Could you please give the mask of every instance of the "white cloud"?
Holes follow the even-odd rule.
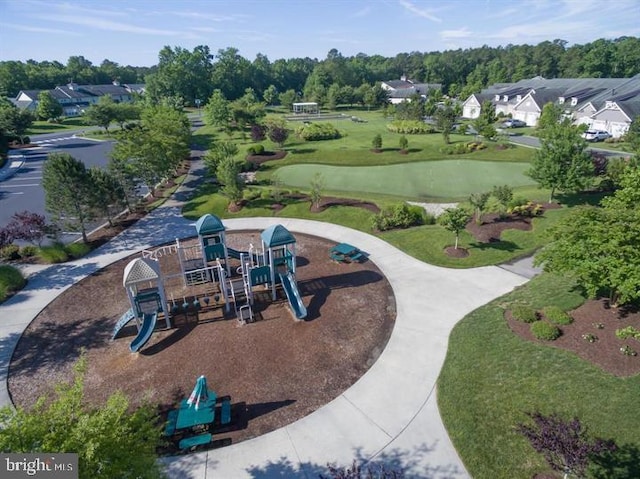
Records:
[[[443,40],[446,41],[453,39],[466,38],[471,37],[472,33],[467,27],[463,27],[455,30],[444,30],[440,32],[440,35]]]
[[[88,16],[51,14],[52,15],[37,15],[36,17],[47,21],[65,23],[108,31],[122,32],[149,35],[156,35],[179,36],[183,35],[183,32],[170,30],[149,28],[133,25],[128,23],[118,22]]]
[[[436,16],[431,12],[434,10],[426,9],[422,9],[418,7],[412,3],[408,0],[399,0],[399,4],[407,10],[412,13],[416,15],[430,20],[436,22],[443,22],[440,18]]]
[[[0,23],[0,26],[16,30],[37,33],[56,34],[76,36],[81,35],[78,33],[65,30],[49,28],[31,26],[25,25],[4,23]]]

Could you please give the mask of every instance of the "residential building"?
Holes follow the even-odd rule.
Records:
[[[389,103],[396,104],[406,101],[410,101],[412,96],[417,94],[426,99],[430,90],[441,90],[442,85],[437,83],[417,83],[408,79],[403,75],[400,80],[390,80],[381,83],[381,88],[388,92]]]
[[[93,104],[97,103],[102,96],[110,96],[114,102],[121,103],[132,102],[134,94],[139,94],[144,92],[144,85],[139,84],[131,85],[120,85],[117,81],[112,84],[102,85],[79,85],[72,83],[49,90],[45,90],[49,92],[55,100],[61,104],[64,116],[76,116],[81,115],[86,108]],[[15,99],[9,99],[19,108],[35,111],[38,103],[38,96],[43,90],[21,90],[18,94]]]
[[[630,78],[588,78],[566,79],[546,79],[539,76],[514,83],[493,85],[467,98],[463,104],[463,117],[474,119],[479,116],[481,103],[486,100],[492,101],[497,113],[524,121],[528,126],[535,126],[546,103],[554,103],[562,107],[565,116],[571,118],[575,124],[585,124],[590,128],[608,131],[615,138],[622,136],[627,130],[632,121],[640,112],[640,74]]]

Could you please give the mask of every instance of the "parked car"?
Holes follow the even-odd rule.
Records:
[[[507,128],[514,128],[525,127],[528,125],[524,121],[516,119],[508,119],[502,123],[502,127]]]
[[[607,131],[599,130],[587,130],[582,134],[582,138],[588,141],[594,142],[603,141],[611,137],[611,135]]]

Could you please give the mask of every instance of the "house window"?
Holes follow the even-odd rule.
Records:
[[[500,95],[496,94],[498,95],[495,95],[495,101],[500,101]]]
[[[563,97],[559,97],[558,102],[559,104],[563,104],[565,102],[565,98]]]
[[[517,95],[517,100],[518,102],[521,101],[522,98],[521,95]]]
[[[503,101],[508,101],[508,96],[506,95],[503,96]]]

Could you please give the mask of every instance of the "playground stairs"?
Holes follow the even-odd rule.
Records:
[[[201,269],[202,270],[189,271],[185,272],[185,279],[188,286],[192,286],[205,283],[209,281],[209,274],[207,270]]]

